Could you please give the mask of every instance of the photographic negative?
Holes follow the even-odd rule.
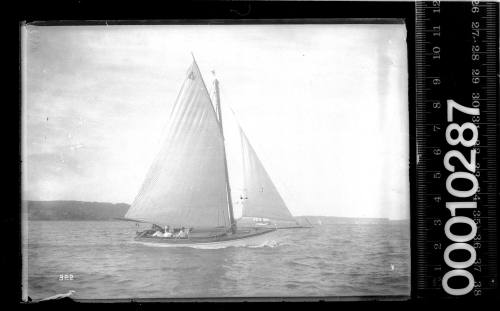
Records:
[[[23,299],[37,301],[61,294],[81,301],[96,299],[317,297],[410,296],[410,238],[408,76],[406,26],[397,19],[381,24],[245,24],[205,25],[53,26],[25,25],[22,29],[23,104],[22,108],[23,203]]]

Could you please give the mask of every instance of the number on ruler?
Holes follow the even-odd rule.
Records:
[[[447,113],[447,121],[449,122],[453,122],[453,110],[454,108],[463,113],[471,115],[479,115],[480,113],[479,108],[473,108],[464,106],[457,103],[453,100],[447,100],[447,108],[448,106]]]

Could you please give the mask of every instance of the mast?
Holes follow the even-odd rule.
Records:
[[[231,190],[229,180],[227,161],[225,147],[225,143],[223,143],[223,150],[224,164],[226,180],[226,185],[229,207],[229,212],[231,227],[232,234],[236,233],[236,224],[234,218],[233,208],[233,204],[231,194]],[[219,83],[217,79],[218,78],[214,78],[214,83],[215,97],[217,113],[220,128],[223,141],[225,141],[224,137],[222,121],[222,115],[220,103],[219,88]],[[216,74],[212,71],[214,75]]]

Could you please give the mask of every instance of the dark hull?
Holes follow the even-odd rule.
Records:
[[[286,227],[280,227],[276,228],[279,230],[284,229],[309,229],[314,227],[312,226],[290,226]]]
[[[204,236],[202,235],[198,235],[194,232],[187,238],[175,238],[153,237],[143,234],[146,232],[139,232],[134,240],[139,242],[159,244],[184,246],[197,245],[209,245],[213,244],[228,245],[236,244],[231,242],[234,242],[253,240],[255,241],[265,235],[264,240],[269,233],[277,231],[275,228],[240,228],[235,234],[227,233],[229,234],[208,235]]]

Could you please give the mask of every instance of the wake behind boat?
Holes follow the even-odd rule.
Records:
[[[149,170],[141,188],[133,203],[124,217],[134,221],[153,224],[151,229],[138,232],[135,240],[141,242],[177,245],[181,246],[214,244],[221,245],[233,245],[241,241],[259,241],[278,229],[269,221],[262,226],[244,227],[238,226],[234,216],[232,195],[228,167],[220,101],[218,80],[214,79],[214,105],[204,82],[197,64],[193,56],[193,62],[189,69],[172,111],[166,137],[157,156]],[[254,217],[281,221],[296,222],[249,142],[241,127],[238,124],[244,187],[239,195],[238,203],[242,205],[242,218]]]

